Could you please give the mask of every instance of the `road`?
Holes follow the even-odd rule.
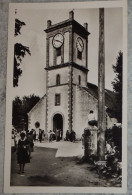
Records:
[[[30,163],[25,165],[25,173],[22,175],[18,174],[19,167],[17,163],[16,156],[16,152],[12,152],[11,167],[11,186],[74,186],[79,186],[77,187],[84,186],[88,186],[92,187],[96,186],[96,187],[100,186],[105,187],[109,186],[114,186],[113,182],[108,181],[104,178],[100,178],[96,171],[92,171],[90,170],[92,165],[91,165],[87,163],[81,164],[77,164],[78,160],[78,157],[55,157],[56,155],[57,149],[42,147],[35,146],[34,151],[32,154],[32,158]]]

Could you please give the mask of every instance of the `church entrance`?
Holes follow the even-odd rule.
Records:
[[[63,136],[63,119],[61,114],[55,114],[53,118],[53,130],[57,136],[58,135],[60,138],[61,140]]]

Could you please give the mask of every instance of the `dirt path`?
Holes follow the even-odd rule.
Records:
[[[11,186],[79,186],[91,186],[89,187],[98,186],[111,186],[112,184],[102,178],[100,178],[96,171],[90,171],[91,165],[90,165],[86,163],[80,165],[75,163],[78,161],[77,157],[60,157],[56,158],[55,156],[57,151],[57,149],[48,148],[40,147],[35,147],[34,151],[32,155],[31,163],[27,164],[26,165],[25,169],[25,173],[22,175],[17,174],[19,167],[17,164],[16,159],[16,155],[15,151],[12,155],[11,176]]]

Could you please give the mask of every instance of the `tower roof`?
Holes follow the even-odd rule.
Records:
[[[47,23],[47,29],[44,30],[46,33],[51,32],[58,29],[68,26],[70,26],[71,24],[73,31],[77,32],[76,31],[76,30],[79,31],[81,31],[79,32],[85,36],[88,36],[90,34],[87,29],[88,24],[87,23],[83,24],[85,25],[83,26],[80,24],[75,20],[74,19],[74,12],[72,11],[70,12],[69,13],[69,19],[63,21],[52,25],[52,24],[51,20],[48,20]]]

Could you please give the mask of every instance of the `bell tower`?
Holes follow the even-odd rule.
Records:
[[[46,107],[46,129],[47,131],[51,130],[56,131],[56,129],[60,128],[62,132],[63,138],[67,129],[70,131],[73,129],[73,119],[74,121],[73,112],[73,107],[75,99],[75,86],[87,87],[88,60],[88,35],[90,34],[88,31],[88,25],[86,22],[83,26],[74,20],[74,12],[70,10],[69,15],[69,19],[56,24],[52,24],[51,20],[47,20],[47,28],[45,31],[47,35],[46,40],[46,89],[47,100]]]

